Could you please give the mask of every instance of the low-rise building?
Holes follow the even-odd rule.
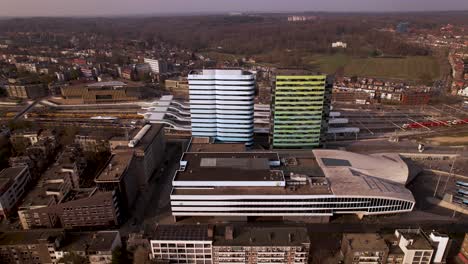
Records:
[[[369,263],[376,264],[382,264],[386,263],[389,251],[389,248],[385,240],[379,234],[369,233],[364,233],[362,234],[344,234],[343,237],[341,247],[341,253],[343,256],[345,264],[365,264]]]
[[[459,254],[457,256],[462,262],[463,263],[468,263],[468,233],[466,233],[463,241],[461,246]]]
[[[310,242],[306,228],[296,227],[284,227],[266,228],[262,227],[254,228],[235,228],[228,226],[220,234],[216,233],[212,248],[213,264],[234,263],[249,263],[253,264],[262,263],[307,264],[309,258]]]
[[[15,264],[19,263],[24,264],[53,263],[57,263],[57,259],[55,250],[64,237],[64,233],[62,230],[32,231],[21,231],[0,233],[0,262],[7,264]]]
[[[151,258],[158,261],[163,261],[171,263],[193,263],[210,264],[233,263],[284,263],[291,264],[295,263],[302,264],[308,263],[310,244],[306,228],[297,227],[255,228],[229,226],[216,228],[212,226],[202,225],[160,225],[155,228],[150,236]]]
[[[0,233],[0,262],[7,264],[48,264],[65,263],[63,258],[70,254],[75,254],[81,257],[90,264],[108,264],[112,263],[112,251],[122,246],[122,243],[119,231],[78,232],[72,232],[59,229],[51,230],[36,230],[20,231]]]
[[[126,81],[127,82],[115,81],[110,81],[108,82],[100,82],[84,85],[83,84],[64,87],[61,88],[61,93],[64,98],[71,101],[84,104],[111,103],[130,101],[135,101],[146,96],[145,89],[141,83]]]
[[[87,259],[90,264],[112,264],[112,251],[122,246],[121,237],[119,231],[99,231],[97,232],[93,232],[67,233],[60,245],[55,252],[57,260],[59,260],[69,254],[74,253]]]
[[[185,226],[167,225],[160,225],[155,228],[150,235],[151,258],[160,261],[165,261],[171,263],[183,263],[206,264],[212,264],[212,257],[213,227],[202,225],[189,225]]]
[[[0,218],[8,218],[13,212],[18,203],[27,191],[27,185],[31,180],[31,176],[29,170],[27,166],[20,166],[18,167],[12,167],[4,169],[0,173]]]
[[[174,97],[185,99],[189,99],[189,86],[187,78],[178,78],[174,79],[166,79],[165,82],[165,88],[171,92]]]
[[[408,263],[427,264],[431,263],[432,258],[434,253],[434,250],[429,240],[424,235],[421,230],[405,230],[401,229],[395,231],[395,236],[398,242],[400,248],[404,254],[403,263]]]

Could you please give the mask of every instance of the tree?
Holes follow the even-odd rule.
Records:
[[[129,261],[126,249],[123,247],[116,247],[112,252],[112,264],[125,264],[129,262]]]

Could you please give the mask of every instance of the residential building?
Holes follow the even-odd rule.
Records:
[[[213,264],[212,259],[213,227],[202,225],[157,225],[150,236],[151,259],[162,261],[166,261],[170,263],[182,263],[205,264]]]
[[[423,92],[405,92],[401,94],[401,104],[408,105],[419,105],[424,104],[424,105],[428,104],[432,96],[432,94],[431,93]]]
[[[13,212],[18,203],[27,191],[27,186],[31,180],[31,176],[29,170],[27,166],[20,166],[18,167],[12,167],[4,169],[0,173],[0,219],[4,218],[8,218]]]
[[[217,231],[213,244],[212,249],[213,264],[232,263],[249,263],[253,264],[262,263],[307,264],[309,258],[310,242],[306,228],[298,227],[285,227],[267,228],[263,227],[243,228],[235,228],[231,226],[227,226],[219,236]]]
[[[118,226],[121,221],[120,209],[115,191],[111,192],[103,192],[93,189],[69,190],[66,196],[61,199],[56,195],[50,192],[45,192],[43,188],[36,188],[30,192],[23,203],[19,208],[18,214],[23,229],[46,228],[64,227],[65,228],[85,228],[108,227]]]
[[[331,100],[331,93],[333,85],[333,81],[325,75],[277,75],[274,87],[272,105],[273,118],[272,122],[271,148],[286,148],[290,149],[305,148],[314,148],[319,147],[324,143],[328,127],[328,122]]]
[[[414,175],[398,154],[381,154],[365,155],[336,150],[323,150],[315,149],[309,159],[294,158],[294,168],[287,166],[284,173],[278,154],[273,152],[187,152],[182,155],[179,170],[175,173],[172,184],[173,188],[170,198],[172,214],[177,221],[190,216],[201,216],[222,217],[244,221],[250,218],[266,217],[283,219],[325,222],[334,214],[355,214],[359,216],[388,214],[409,212],[413,209],[415,202],[413,195],[405,186]],[[298,200],[305,204],[297,208]],[[382,186],[377,188],[372,186]]]
[[[135,157],[133,152],[123,152],[121,153],[113,154],[103,169],[99,173],[95,180],[97,188],[102,191],[109,192],[115,191],[117,195],[119,203],[121,204],[124,210],[128,210],[134,203],[138,193],[139,182],[136,180],[137,172],[131,168],[133,166]]]
[[[313,20],[317,20],[319,18],[316,16],[300,16],[297,15],[293,16],[288,16],[288,21],[291,22],[301,22]]]
[[[85,152],[105,152],[109,150],[109,140],[113,135],[108,133],[103,133],[100,131],[83,131],[78,133],[75,137],[74,143],[80,146],[81,149]]]
[[[66,234],[65,238],[61,241],[60,246],[57,247],[55,252],[57,260],[59,260],[69,254],[73,253],[88,259],[90,264],[112,264],[112,251],[118,247],[122,246],[121,237],[119,231],[98,231],[96,232],[86,232],[74,233],[70,232]]]
[[[57,246],[64,237],[64,232],[61,230],[50,230],[44,231],[40,230],[36,231],[32,230],[20,231],[0,233],[0,262],[7,264],[15,264],[19,263],[24,264],[53,263],[57,263],[57,258],[55,252]]]
[[[461,246],[459,254],[457,256],[459,260],[463,262],[461,263],[468,263],[468,233],[466,233],[464,237],[464,239]]]
[[[189,73],[188,77],[190,93],[190,105],[192,136],[199,137],[212,137],[221,142],[243,142],[247,145],[253,145],[254,118],[255,77],[253,73],[240,70],[203,70],[201,71],[193,71]]]
[[[347,47],[347,43],[339,41],[335,42],[333,42],[331,46],[333,47],[331,48],[341,48],[346,49]]]
[[[167,72],[168,70],[167,63],[161,60],[146,58],[144,58],[144,63],[150,64],[149,65],[150,69],[152,73],[158,74],[162,74]]]
[[[389,248],[386,242],[383,237],[378,234],[370,233],[365,233],[359,234],[344,234],[343,237],[341,247],[341,253],[343,256],[345,264],[366,264],[370,263],[375,264],[385,264],[388,258]]]
[[[122,243],[119,231],[76,232],[72,232],[59,229],[53,229],[49,230],[37,230],[19,231],[0,233],[0,262],[7,264],[15,264],[19,263],[23,264],[48,264],[63,263],[61,259],[72,253],[82,257],[87,260],[89,264],[108,264],[112,263],[112,251],[118,247],[122,247]]]
[[[431,262],[434,252],[434,250],[428,238],[423,234],[421,230],[417,229],[418,230],[411,229],[407,230],[401,229],[395,231],[395,236],[398,242],[400,248],[404,254],[403,263],[428,264],[433,262]]]

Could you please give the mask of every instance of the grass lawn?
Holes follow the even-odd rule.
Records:
[[[333,55],[314,55],[310,57],[310,63],[317,66],[323,73],[333,73],[340,67],[344,67],[345,76],[353,76],[351,75],[387,78],[403,79],[414,80],[420,80],[422,76],[426,75],[434,80],[438,78],[440,74],[439,66],[437,61],[434,57],[428,56],[419,56],[400,58],[357,58],[341,54],[337,54]]]

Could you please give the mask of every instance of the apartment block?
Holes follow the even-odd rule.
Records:
[[[170,263],[183,263],[206,264],[212,264],[212,258],[213,228],[205,225],[160,225],[155,227],[150,237],[151,258],[158,261],[166,261]]]
[[[57,263],[57,258],[55,253],[56,247],[64,237],[63,231],[59,230],[52,230],[48,231],[23,231],[0,233],[0,262],[7,264],[15,264],[19,263],[24,264],[31,264],[46,263],[48,264]]]
[[[213,244],[213,264],[248,263],[252,264],[265,263],[305,264],[308,263],[310,245],[310,241],[305,228],[282,227],[274,228],[235,228],[231,226],[227,226],[224,230],[217,231]]]
[[[368,233],[370,234],[365,233],[363,234],[344,234],[343,237],[341,247],[341,253],[344,257],[344,263],[349,264],[364,264],[368,263],[377,264],[382,264],[386,263],[389,251],[389,247],[383,237],[378,234]]]
[[[12,167],[4,169],[0,173],[0,218],[7,218],[13,213],[15,208],[21,199],[27,191],[27,185],[31,180],[31,176],[29,170],[27,166],[20,166],[18,167]]]

